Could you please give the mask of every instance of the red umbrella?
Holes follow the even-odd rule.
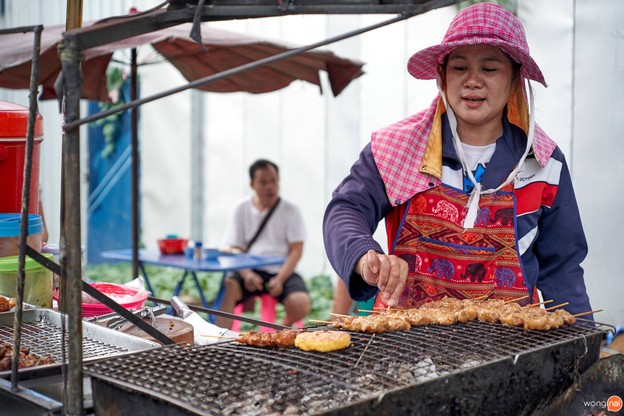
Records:
[[[81,98],[109,101],[106,85],[106,69],[115,51],[133,48],[149,44],[159,53],[158,60],[171,62],[189,82],[292,49],[297,46],[213,28],[206,24],[202,25],[202,47],[189,37],[192,24],[183,24],[85,50],[82,63],[83,84]],[[326,71],[334,95],[338,95],[352,80],[362,75],[362,62],[341,58],[328,51],[308,51],[219,80],[203,85],[199,89],[214,92],[238,92],[263,93],[281,89],[295,80],[303,80],[320,86],[319,71]],[[32,33],[5,35],[0,38],[0,88],[28,89],[32,54]],[[64,24],[44,27],[41,42],[39,85],[43,86],[42,99],[55,98],[54,85],[61,68],[57,47],[65,30]]]

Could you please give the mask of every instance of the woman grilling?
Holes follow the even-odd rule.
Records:
[[[336,189],[325,213],[324,238],[328,257],[354,300],[366,300],[377,295],[376,306],[395,306],[411,308],[445,297],[466,298],[514,299],[523,304],[537,301],[537,289],[554,304],[569,303],[565,308],[572,314],[591,310],[580,265],[588,251],[567,164],[561,150],[534,121],[533,98],[530,79],[547,86],[541,71],[530,55],[522,24],[513,14],[496,4],[480,3],[462,10],[453,20],[441,44],[417,52],[408,61],[408,72],[417,79],[437,79],[439,94],[427,109],[373,133],[371,141],[363,150],[350,173]],[[382,218],[386,223],[389,253],[385,254],[372,235]]]

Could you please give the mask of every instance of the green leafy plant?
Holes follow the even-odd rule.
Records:
[[[322,274],[305,279],[312,303],[312,310],[306,319],[325,320],[329,319],[333,304],[333,285],[329,276]],[[179,269],[167,268],[155,266],[144,266],[157,298],[170,299],[177,283],[182,276],[183,271]],[[132,266],[128,263],[111,264],[89,265],[85,266],[85,277],[91,280],[96,281],[123,283],[133,280],[132,274]],[[220,288],[222,273],[198,273],[197,276],[206,297],[209,301],[215,298]],[[202,305],[194,284],[189,276],[179,296],[187,303]],[[279,303],[276,312],[276,321],[280,323],[284,316],[284,307]],[[257,326],[241,322],[241,331],[259,330]],[[253,312],[247,312],[242,315],[259,319],[259,308]]]

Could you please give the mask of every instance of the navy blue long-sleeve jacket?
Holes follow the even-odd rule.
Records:
[[[563,153],[557,147],[545,167],[540,167],[530,153],[525,162],[525,169],[518,174],[515,183],[515,192],[518,199],[516,209],[518,247],[528,289],[538,288],[544,299],[553,299],[553,305],[569,302],[565,309],[574,314],[591,310],[584,282],[583,270],[580,265],[588,251],[569,171]],[[356,300],[368,300],[378,292],[377,288],[366,283],[354,270],[358,260],[370,249],[383,253],[383,248],[371,237],[379,223],[393,208],[388,199],[385,186],[378,170],[369,144],[364,148],[349,174],[336,189],[326,210],[323,225],[324,240],[327,254],[334,269],[345,282],[352,298]],[[501,184],[520,158],[526,145],[526,137],[522,130],[504,120],[504,134],[497,142],[497,146],[481,181],[485,189]],[[443,125],[442,161],[445,168],[462,169],[454,149],[446,119]],[[549,200],[542,200],[537,211],[523,212],[522,198],[545,198],[535,194],[538,184],[541,191],[545,185],[549,193]]]

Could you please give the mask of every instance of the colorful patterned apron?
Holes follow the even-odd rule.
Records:
[[[408,262],[408,278],[399,303],[401,308],[414,308],[431,301],[440,299],[446,296],[460,299],[486,296],[490,299],[516,299],[529,295],[525,282],[517,246],[513,183],[497,193],[482,195],[474,228],[465,233],[462,225],[469,196],[466,192],[442,184],[427,191],[415,195],[403,209],[404,215],[390,215],[389,218],[402,218],[402,224],[389,224],[391,229],[398,229],[392,252]],[[377,296],[375,307],[386,307],[381,298]],[[528,297],[517,303],[526,304],[532,302]],[[538,301],[535,292],[532,300]]]

